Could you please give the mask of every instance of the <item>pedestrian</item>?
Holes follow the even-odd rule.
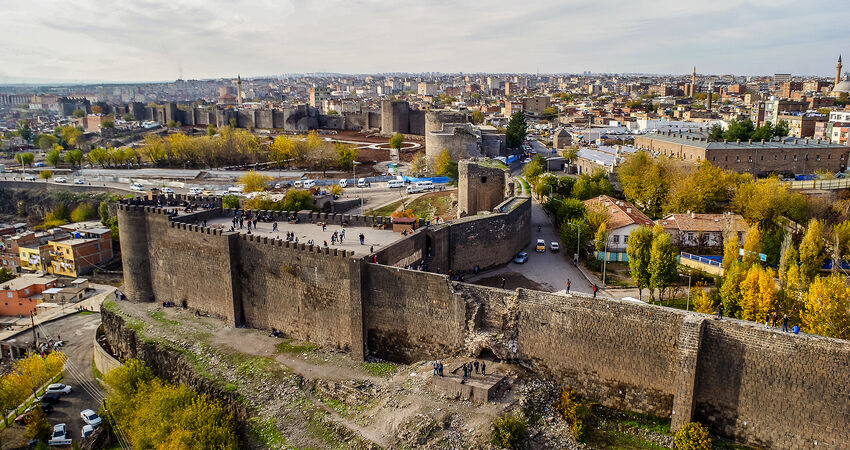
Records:
[[[593,289],[593,298],[596,298],[598,289],[598,287],[594,282]]]
[[[786,313],[783,317],[782,324],[782,331],[784,332],[788,332],[788,318]]]
[[[359,240],[361,245],[364,245],[365,243],[365,237],[363,233],[360,233],[359,236]]]
[[[566,291],[568,295],[570,292],[571,284],[571,280],[569,279],[567,279],[566,284]]]
[[[765,327],[769,327],[770,323],[770,313],[766,313],[765,322]]]
[[[473,363],[474,367],[475,373],[478,373],[479,367],[479,363],[477,360]]]
[[[439,363],[435,362],[433,364],[433,375],[438,375],[438,364]]]
[[[326,223],[322,222],[321,227],[322,225],[322,231],[325,232],[326,230]]]
[[[278,226],[277,222],[274,222],[273,225],[273,232],[276,232],[278,228]]]
[[[718,304],[717,315],[718,320],[723,318],[723,306],[722,302]]]
[[[328,247],[328,245],[327,240],[324,240],[324,247]]]
[[[482,375],[486,375],[486,362],[482,361],[481,364],[481,373]]]
[[[374,253],[374,247],[372,246],[371,245],[369,250],[370,254],[372,253]]]
[[[503,276],[501,279],[501,288],[505,290],[506,280]]]
[[[797,325],[795,325],[792,327],[792,331],[794,334],[798,334],[800,330],[800,327]]]
[[[442,377],[444,375],[443,368],[444,370],[444,366],[442,362],[440,362],[439,365],[438,371],[440,376]]]
[[[777,314],[775,310],[772,314],[772,327],[774,327],[774,329],[777,325]]]

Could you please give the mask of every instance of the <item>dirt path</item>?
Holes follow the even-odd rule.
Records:
[[[304,394],[314,405],[327,413],[333,421],[344,426],[348,429],[357,432],[363,438],[371,441],[385,448],[391,448],[391,443],[384,438],[385,434],[382,436],[376,429],[363,427],[341,416],[334,410],[315,397],[311,391],[305,389]]]

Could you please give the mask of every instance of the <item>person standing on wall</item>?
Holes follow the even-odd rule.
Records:
[[[567,279],[566,284],[566,293],[569,294],[570,292],[571,284],[571,280],[569,279]]]

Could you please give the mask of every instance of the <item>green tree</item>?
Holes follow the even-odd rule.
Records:
[[[537,182],[537,178],[541,175],[546,171],[546,160],[542,156],[538,154],[533,157],[529,163],[525,164],[522,170],[522,174],[530,183],[534,184]]]
[[[21,167],[31,166],[34,160],[34,155],[29,152],[25,152],[21,153],[16,153],[14,157],[15,161],[23,166]]]
[[[52,166],[56,167],[61,160],[62,160],[60,152],[58,149],[54,148],[49,151],[45,154],[45,161]]]
[[[823,264],[825,253],[825,245],[823,237],[823,225],[818,219],[812,219],[809,223],[808,227],[799,247],[800,269],[802,279],[805,284],[809,284],[815,277]]]
[[[518,111],[512,115],[506,128],[506,143],[508,148],[518,148],[526,138],[527,132],[527,125],[523,111]]]
[[[87,221],[96,217],[97,213],[92,205],[88,203],[81,203],[72,211],[70,217],[72,222],[82,222]]]
[[[76,109],[72,111],[72,116],[75,118],[81,118],[86,116],[86,111],[82,109]]]
[[[77,166],[79,167],[82,163],[84,156],[82,150],[74,149],[76,150],[65,151],[65,162],[72,166]]]
[[[502,448],[511,449],[520,449],[524,440],[527,424],[526,420],[520,414],[514,413],[496,418],[493,422],[493,434],[491,440],[493,444]]]
[[[663,301],[664,290],[676,280],[678,266],[676,258],[676,252],[670,240],[670,236],[666,233],[660,225],[656,225],[653,231],[654,234],[650,251],[649,274],[650,299],[653,299],[653,293],[657,288],[659,295],[659,301]]]
[[[128,112],[122,115],[122,120],[125,121],[134,121],[135,119],[135,118],[133,114]]]
[[[87,156],[89,162],[93,165],[97,164],[104,168],[109,161],[109,152],[102,147],[96,147],[89,152]]]
[[[542,112],[543,119],[550,120],[550,121],[556,119],[558,116],[558,112],[557,108],[553,107],[549,106],[551,107],[546,107]]]
[[[454,162],[451,157],[447,149],[443,149],[434,159],[434,172],[438,175],[444,176],[448,174],[450,167],[450,165]]]
[[[222,207],[230,209],[239,209],[239,197],[233,194],[227,194],[222,197]]]
[[[35,140],[37,146],[42,149],[46,150],[54,146],[59,141],[57,137],[49,134],[40,134]]]
[[[108,120],[101,122],[101,128],[115,128],[115,124],[114,121]]]
[[[209,137],[211,137],[215,135],[217,131],[216,127],[212,124],[208,124],[207,128],[206,129],[206,135]]]
[[[98,210],[101,223],[106,225],[110,217],[109,210],[109,202],[105,201],[100,202]]]
[[[729,202],[738,186],[745,180],[746,175],[740,175],[731,171],[727,171],[715,166],[706,160],[703,160],[696,169],[683,176],[674,177],[663,208],[667,213],[685,213],[689,211],[696,213],[708,213],[719,212],[722,205]]]
[[[616,169],[621,183],[626,200],[633,203],[651,218],[657,218],[661,216],[663,206],[666,200],[670,187],[670,179],[667,168],[657,159],[653,158],[645,152],[640,151],[626,157],[625,161]]]
[[[53,172],[49,170],[42,170],[39,174],[40,178],[44,179],[46,181],[53,177]]]
[[[715,124],[710,127],[709,132],[709,139],[712,141],[719,141],[723,139],[723,135],[724,131],[720,124]]]
[[[746,119],[743,121],[738,121],[734,119],[729,121],[726,131],[723,134],[723,138],[730,141],[743,140],[749,140],[755,128],[754,125],[750,119]]]
[[[20,137],[24,139],[25,141],[29,141],[33,136],[32,131],[30,127],[29,122],[25,120],[19,120],[17,130]]]
[[[59,128],[59,133],[62,139],[66,143],[71,146],[76,146],[80,137],[82,136],[82,130],[77,127],[68,125]]]
[[[786,120],[780,120],[774,128],[773,131],[773,136],[778,137],[784,137],[789,135],[790,131],[789,125]]]
[[[608,238],[607,231],[607,226],[603,223],[597,230],[595,234],[595,248],[597,252],[604,252]]]
[[[741,309],[742,297],[741,285],[744,281],[748,271],[740,264],[736,262],[724,269],[724,275],[722,284],[720,288],[720,296],[724,311],[727,316],[734,317],[738,317]]]
[[[483,123],[484,122],[484,118],[483,114],[479,111],[473,111],[471,117],[471,122],[474,124],[479,125]]]
[[[629,260],[629,267],[631,276],[639,290],[639,297],[642,298],[642,288],[651,288],[650,282],[651,274],[650,270],[651,252],[653,244],[653,228],[646,226],[641,226],[634,230],[629,236],[627,247],[627,253]]]
[[[396,133],[389,139],[389,143],[390,147],[397,150],[400,149],[403,143],[404,139],[404,135],[400,133]]]
[[[41,441],[46,441],[52,436],[52,427],[49,423],[41,407],[39,406],[35,406],[26,421],[26,429],[24,433],[24,437],[31,440],[34,439]]]
[[[341,169],[345,170],[351,168],[360,150],[348,144],[338,142],[333,144],[337,154],[337,161]]]

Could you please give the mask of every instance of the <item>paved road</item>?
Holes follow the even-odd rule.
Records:
[[[85,409],[99,410],[99,401],[82,388],[81,382],[86,381],[99,395],[103,395],[103,391],[95,380],[92,372],[93,356],[93,341],[96,330],[101,321],[100,313],[89,313],[87,314],[74,314],[42,326],[43,332],[39,332],[39,336],[43,339],[45,333],[55,338],[61,337],[65,344],[62,350],[68,358],[64,372],[65,376],[62,383],[72,386],[72,393],[65,396],[55,405],[55,409],[47,416],[51,425],[65,423],[71,437],[75,440],[80,440],[80,434],[84,423],[80,417],[80,412]],[[16,336],[17,341],[31,343],[33,338],[31,330]]]

